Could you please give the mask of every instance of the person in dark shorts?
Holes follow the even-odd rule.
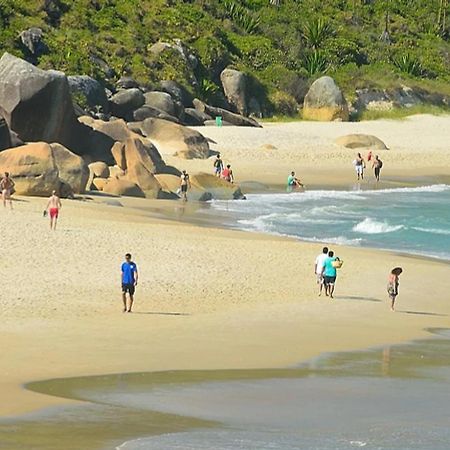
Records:
[[[220,155],[220,152],[219,155],[218,153],[214,162],[214,172],[215,176],[220,177],[224,169],[224,165]]]
[[[404,270],[400,267],[396,267],[391,271],[388,278],[388,282],[387,289],[389,297],[391,301],[391,311],[395,311],[395,304],[396,298],[398,295],[399,289],[398,291],[399,285],[399,277],[403,271]]]
[[[335,288],[335,284],[337,276],[337,270],[333,263],[340,258],[335,257],[333,251],[328,251],[328,258],[325,259],[323,269],[323,275],[325,288],[325,292],[326,296],[331,296],[329,297],[333,299],[334,292]]]
[[[376,155],[374,161],[373,160],[373,165],[375,177],[377,182],[379,182],[380,178],[380,173],[381,169],[383,166],[383,162],[380,160],[378,155]]]
[[[185,171],[187,170],[183,170],[180,179],[180,191],[182,200],[186,202],[187,200],[187,192],[191,185],[190,183],[190,179],[189,174]]]
[[[128,252],[125,256],[125,262],[122,264],[121,269],[122,295],[124,308],[123,312],[131,313],[134,300],[135,289],[137,285],[138,281],[138,271],[137,266],[131,259],[131,254]],[[129,301],[127,306],[127,293],[129,296]]]

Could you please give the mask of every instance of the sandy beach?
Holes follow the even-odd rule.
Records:
[[[449,327],[450,266],[446,263],[367,249],[333,246],[346,267],[340,272],[335,301],[317,296],[313,263],[322,246],[270,236],[177,222],[163,218],[184,213],[195,223],[195,205],[187,211],[177,202],[87,197],[83,200],[63,201],[63,211],[58,230],[53,234],[41,214],[46,204],[42,198],[16,198],[14,211],[0,210],[3,259],[0,269],[3,285],[0,300],[2,364],[0,383],[0,416],[16,415],[67,401],[24,390],[21,386],[26,382],[51,378],[126,372],[188,369],[272,368],[293,365],[324,352],[358,349],[425,336],[427,327]],[[267,124],[264,129],[206,128],[201,131],[218,143],[214,148],[221,151],[232,164],[240,181],[254,180],[276,185],[293,166],[303,173],[306,184],[353,184],[351,162],[354,151],[336,148],[331,139],[350,132],[372,133],[385,140],[391,150],[383,152],[387,178],[398,182],[429,177],[434,180],[450,176],[450,118],[425,116],[399,122]],[[119,271],[123,256],[129,250],[141,270],[134,314],[122,314]],[[395,264],[404,267],[397,313],[390,313],[386,293],[386,274]],[[196,161],[185,166],[191,171],[210,170],[211,161]],[[273,144],[278,150],[256,150],[263,144]],[[339,169],[339,175],[323,176],[333,168]]]

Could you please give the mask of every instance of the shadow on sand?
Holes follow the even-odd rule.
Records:
[[[419,315],[432,316],[436,316],[445,317],[449,316],[447,314],[443,314],[431,312],[416,311],[398,310],[397,312],[405,314]]]
[[[335,296],[335,299],[340,300],[353,300],[364,301],[379,302],[383,302],[380,299],[371,297],[355,296]]]
[[[188,316],[192,315],[188,313],[174,312],[162,312],[146,311],[143,311],[139,312],[133,312],[133,314],[138,314],[157,315],[176,316]]]

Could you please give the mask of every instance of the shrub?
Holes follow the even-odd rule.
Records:
[[[392,57],[392,62],[400,71],[413,76],[420,76],[422,73],[422,67],[420,61],[413,57],[408,53],[398,57]]]
[[[282,115],[289,116],[293,116],[298,114],[298,104],[292,96],[285,92],[280,91],[276,91],[269,96],[269,100],[273,107],[274,112]]]
[[[224,6],[228,16],[231,19],[241,28],[247,33],[252,34],[256,32],[260,23],[260,17],[251,13],[248,9],[232,0],[224,0]]]
[[[317,49],[322,46],[327,39],[331,36],[332,32],[332,28],[329,22],[324,19],[320,17],[318,18],[314,18],[309,21],[304,25],[302,35],[308,45],[314,49]]]
[[[324,53],[318,50],[316,50],[309,54],[304,58],[303,65],[304,68],[311,77],[316,74],[325,72],[328,69],[330,65],[327,58]]]

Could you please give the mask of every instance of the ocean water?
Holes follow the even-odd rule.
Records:
[[[362,190],[356,187],[352,190],[315,190],[287,194],[249,194],[246,201],[238,202],[217,201],[213,203],[213,209],[228,213],[228,225],[242,229],[289,236],[309,241],[386,249],[450,260],[450,185],[432,185],[423,187],[409,188]]]

